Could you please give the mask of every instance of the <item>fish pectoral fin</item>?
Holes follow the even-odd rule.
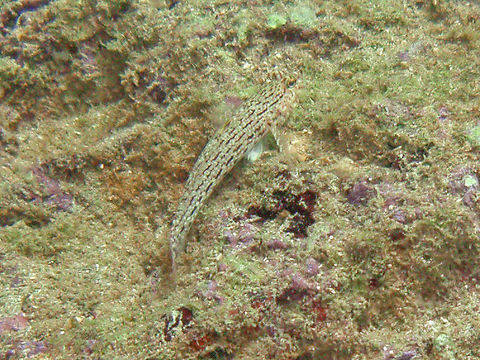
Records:
[[[265,150],[266,146],[266,142],[265,138],[261,140],[252,148],[245,154],[245,158],[250,162],[254,162],[259,159]]]

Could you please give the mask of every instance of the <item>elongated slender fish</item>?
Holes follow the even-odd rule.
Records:
[[[170,242],[173,270],[176,265],[176,257],[185,250],[187,236],[196,217],[201,207],[215,188],[223,178],[247,152],[260,142],[270,130],[276,136],[276,126],[284,116],[285,111],[293,101],[294,95],[293,89],[296,79],[291,78],[266,83],[254,96],[246,101],[229,121],[215,134],[202,151],[188,177],[183,195],[180,200],[170,228]]]

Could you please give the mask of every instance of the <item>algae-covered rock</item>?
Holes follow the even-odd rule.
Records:
[[[70,0],[0,1],[0,358],[22,359],[42,353],[41,358],[210,359],[480,359],[478,336],[480,292],[479,196],[480,160],[479,86],[480,2],[371,0],[331,1],[250,1]],[[284,149],[302,154],[298,158],[269,147],[254,163],[242,162],[226,178],[202,210],[192,230],[183,264],[173,275],[170,270],[169,223],[198,154],[215,131],[214,123],[229,122],[249,97],[259,93],[261,82],[278,81],[277,76],[299,75],[297,98],[277,132],[287,140]]]

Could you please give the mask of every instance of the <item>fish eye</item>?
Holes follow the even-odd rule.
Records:
[[[295,84],[297,80],[296,78],[291,78],[287,79],[286,84],[288,88],[289,86],[289,88],[295,85]]]

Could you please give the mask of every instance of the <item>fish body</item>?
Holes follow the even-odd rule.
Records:
[[[293,89],[296,79],[284,79],[280,81],[266,83],[256,94],[242,104],[238,111],[233,115],[232,119],[225,124],[204,147],[188,177],[183,195],[180,200],[171,225],[169,235],[173,268],[175,268],[176,257],[185,251],[187,236],[200,209],[215,188],[229,171],[241,160],[244,155],[258,144],[269,131],[275,132],[276,126],[293,100],[294,94]]]

